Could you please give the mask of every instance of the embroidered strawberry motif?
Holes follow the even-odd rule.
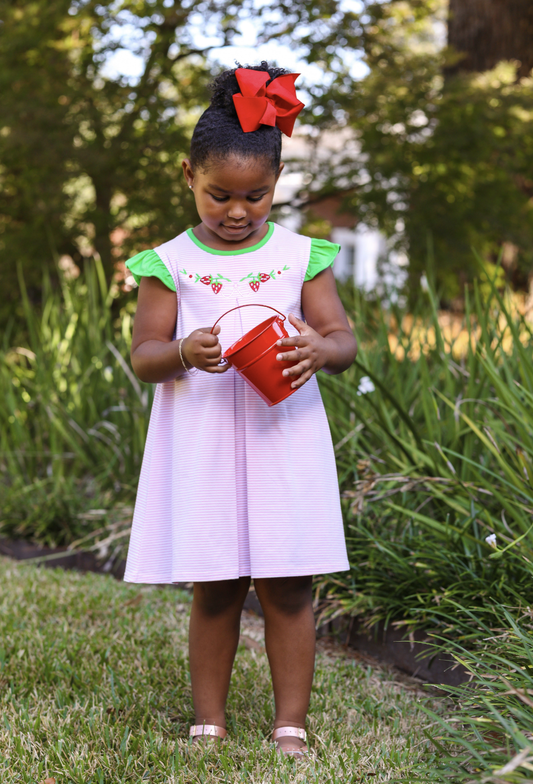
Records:
[[[198,273],[190,274],[184,268],[179,272],[191,279],[194,277],[194,282],[196,283],[200,282],[207,286],[211,286],[213,293],[218,294],[223,286],[222,280],[231,283],[231,279],[228,278],[219,273],[215,276],[211,275],[206,275],[202,276]]]
[[[260,282],[256,280],[253,281],[249,283],[250,286],[253,291],[256,292],[258,291],[260,286]]]
[[[270,275],[265,273],[260,273],[260,282],[264,283],[270,279]]]

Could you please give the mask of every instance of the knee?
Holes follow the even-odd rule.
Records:
[[[273,578],[254,581],[257,595],[265,613],[270,609],[285,615],[294,615],[312,607],[312,577]]]
[[[226,581],[221,581],[194,583],[193,601],[203,614],[211,616],[215,616],[223,614],[233,610],[240,611],[247,593],[249,584],[245,585],[242,580],[230,580]]]

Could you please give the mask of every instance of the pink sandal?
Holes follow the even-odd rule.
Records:
[[[225,738],[227,734],[227,730],[217,725],[204,724],[200,725],[191,725],[189,733],[190,738],[202,736],[208,736],[220,738],[221,740]]]
[[[301,728],[292,726],[285,726],[277,728],[273,731],[272,740],[275,741],[282,737],[295,737],[307,743],[307,735],[305,730]],[[309,752],[307,747],[300,747],[283,749],[278,746],[277,750],[280,754],[303,758],[308,755]]]

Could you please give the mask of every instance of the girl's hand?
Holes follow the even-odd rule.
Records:
[[[184,359],[191,367],[195,367],[209,373],[225,373],[230,367],[229,362],[220,366],[221,354],[221,348],[218,337],[221,327],[217,325],[212,334],[210,327],[197,329],[183,340],[181,348]]]
[[[299,377],[291,384],[292,388],[296,389],[304,385],[315,373],[326,365],[329,358],[331,341],[324,337],[303,321],[291,314],[289,318],[290,323],[299,331],[300,335],[288,337],[277,341],[277,345],[281,347],[295,347],[295,350],[276,355],[278,361],[297,361],[298,364],[283,370],[283,375]]]

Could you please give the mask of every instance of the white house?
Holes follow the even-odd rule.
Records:
[[[378,260],[385,258],[393,265],[397,265],[399,274],[392,276],[391,281],[401,279],[401,268],[405,261],[396,254],[390,252],[386,239],[381,233],[359,221],[357,215],[344,212],[341,206],[343,194],[339,194],[311,200],[306,205],[313,213],[329,222],[332,227],[329,239],[341,245],[341,250],[334,264],[334,274],[340,280],[353,279],[357,287],[369,290],[374,289],[378,283]],[[296,135],[290,138],[283,138],[283,158],[289,162],[279,179],[274,200],[274,207],[278,206],[279,222],[293,230],[297,230],[305,220],[304,202],[297,199],[297,193],[305,187],[304,173],[298,170],[298,160],[311,161],[319,177],[320,167],[334,164],[336,158],[350,154],[357,156],[359,151],[356,143],[347,133],[322,134],[319,144],[314,145],[308,136]]]

